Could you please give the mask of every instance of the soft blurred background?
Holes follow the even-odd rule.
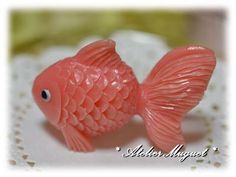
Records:
[[[189,11],[157,10],[81,10],[74,11],[68,10],[12,10],[10,14],[10,50],[11,58],[17,54],[22,53],[30,53],[37,54],[41,51],[49,46],[68,45],[75,46],[84,38],[91,35],[96,35],[104,37],[108,37],[113,32],[121,29],[142,31],[156,34],[164,38],[170,47],[174,47],[189,44],[197,44],[207,46],[215,51],[218,57],[225,60],[224,45],[225,42],[224,37],[224,26],[226,18],[225,10],[218,9],[214,10],[193,10]]]

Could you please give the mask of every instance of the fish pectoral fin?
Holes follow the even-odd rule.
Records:
[[[62,128],[62,132],[66,141],[67,147],[74,151],[85,152],[90,152],[94,150],[93,146],[91,144],[87,138],[80,132],[77,129],[70,125],[65,125],[67,126]]]

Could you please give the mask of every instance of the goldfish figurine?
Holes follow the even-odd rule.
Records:
[[[83,48],[74,56],[63,59],[50,66],[37,76],[33,84],[32,92],[35,101],[50,123],[61,131],[69,148],[74,151],[85,152],[89,152],[94,150],[89,138],[116,130],[126,124],[136,113],[144,119],[144,123],[149,137],[156,147],[166,152],[168,152],[178,144],[185,145],[181,129],[181,122],[187,112],[197,105],[203,96],[216,64],[214,52],[204,47],[198,46],[189,46],[174,49],[165,55],[156,65],[144,81],[140,85],[138,82],[131,67],[124,63],[115,49],[115,42],[111,40],[99,40],[88,45]]]

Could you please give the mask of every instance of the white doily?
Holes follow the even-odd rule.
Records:
[[[186,151],[202,151],[205,147],[210,147],[208,155],[203,158],[189,158],[180,164],[179,158],[140,158],[136,157],[130,158],[123,158],[122,154],[126,152],[127,148],[134,148],[142,143],[147,150],[151,145],[147,137],[145,128],[139,116],[136,116],[133,121],[116,132],[93,139],[92,142],[96,148],[96,151],[91,153],[77,153],[69,151],[65,145],[64,140],[60,132],[50,125],[46,120],[34,102],[31,93],[32,82],[36,75],[43,69],[57,60],[65,57],[74,55],[81,47],[101,37],[94,37],[87,38],[76,47],[70,47],[62,46],[50,47],[41,54],[37,56],[22,54],[16,56],[10,66],[10,93],[11,97],[10,104],[10,132],[9,136],[10,142],[10,152],[9,161],[11,165],[31,169],[31,168],[42,169],[49,167],[60,166],[77,167],[89,165],[107,166],[111,165],[128,166],[139,165],[157,167],[187,167],[193,170],[200,167],[205,168],[212,168],[225,166],[227,158],[227,123],[225,111],[225,79],[226,75],[225,72],[226,64],[222,61],[218,59],[216,68],[207,91],[201,103],[189,113],[183,123],[183,129],[187,145]],[[117,43],[116,48],[121,57],[126,63],[132,67],[140,82],[144,79],[158,61],[169,49],[164,40],[157,36],[150,34],[134,31],[118,31],[109,36]],[[122,149],[118,152],[116,149],[117,145]],[[214,151],[212,147],[217,147],[219,151]]]

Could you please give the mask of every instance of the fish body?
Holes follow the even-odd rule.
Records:
[[[138,83],[136,78],[133,73],[132,69],[124,63],[120,63],[116,69],[107,67],[103,69],[93,67],[89,67],[82,65],[72,58],[60,61],[58,64],[60,80],[62,80],[63,90],[61,91],[63,95],[62,112],[59,124],[62,125],[66,125],[68,121],[70,123],[83,133],[90,136],[94,136],[111,131],[123,126],[135,114],[136,108],[136,103],[138,87]]]
[[[195,106],[201,99],[215,66],[215,60],[214,53],[209,49],[198,46],[192,46],[176,49],[164,56],[158,64],[154,68],[142,84],[139,84],[131,68],[123,62],[115,50],[115,42],[111,40],[102,40],[90,44],[81,49],[75,56],[63,59],[50,66],[36,77],[32,90],[33,95],[36,102],[49,121],[62,132],[69,148],[75,151],[81,151],[86,152],[95,150],[90,142],[90,137],[96,136],[113,131],[121,127],[128,122],[135,114],[139,114],[144,120],[148,135],[155,145],[165,151],[170,151],[176,144],[184,144],[180,123],[185,114]]]

